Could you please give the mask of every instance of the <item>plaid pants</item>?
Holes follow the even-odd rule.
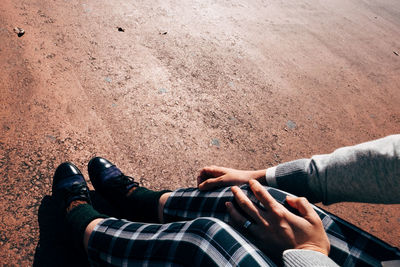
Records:
[[[272,266],[281,265],[275,254],[270,256],[266,250],[262,252],[257,248],[245,237],[226,224],[229,220],[229,215],[226,211],[225,202],[235,201],[230,188],[222,188],[214,191],[202,192],[194,188],[175,190],[168,199],[164,209],[164,218],[169,224],[151,224],[137,223],[111,218],[106,219],[97,225],[90,238],[88,253],[91,264],[95,266],[111,265],[124,266],[135,266],[139,265],[154,266],[166,265],[177,266]],[[382,261],[396,260],[400,259],[400,251],[349,223],[313,205],[321,219],[331,244],[331,249],[329,257],[341,266],[381,266]],[[270,194],[279,202],[284,204],[287,193],[276,189],[267,187]],[[240,187],[256,205],[261,205],[247,185]]]

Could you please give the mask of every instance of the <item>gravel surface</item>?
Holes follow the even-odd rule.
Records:
[[[53,173],[58,164],[66,160],[74,162],[87,177],[86,164],[95,155],[106,157],[118,165],[125,173],[133,175],[141,184],[155,189],[194,186],[197,170],[206,165],[214,164],[245,169],[265,168],[279,163],[320,153],[328,153],[336,148],[382,137],[400,131],[400,6],[399,0],[331,1],[303,0],[293,1],[197,0],[181,1],[29,0],[0,0],[0,9],[0,206],[0,264],[47,266],[74,261],[75,255],[71,256],[57,235],[54,208],[49,198]],[[400,247],[400,205],[374,205],[346,203],[326,208],[395,246]]]

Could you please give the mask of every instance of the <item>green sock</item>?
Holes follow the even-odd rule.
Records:
[[[89,204],[81,204],[70,211],[66,216],[66,222],[68,234],[70,235],[75,246],[82,251],[84,251],[83,246],[83,242],[85,230],[89,223],[96,219],[101,218],[108,218],[109,216],[102,214],[98,212]]]
[[[137,187],[129,196],[127,196],[128,200],[124,208],[127,218],[134,221],[155,223],[159,223],[158,214],[158,207],[160,198],[164,193],[171,192],[170,190],[155,191],[148,189],[144,187]]]

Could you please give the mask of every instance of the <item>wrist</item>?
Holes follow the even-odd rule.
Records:
[[[265,177],[267,169],[263,169],[261,170],[252,171],[252,174],[248,177],[251,177],[251,179],[254,179],[261,183],[262,185],[266,185],[266,181]]]

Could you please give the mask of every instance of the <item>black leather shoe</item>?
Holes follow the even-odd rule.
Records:
[[[157,191],[153,191],[143,187],[139,187],[138,183],[134,181],[134,178],[124,175],[112,162],[100,157],[96,157],[91,159],[88,165],[88,170],[91,181],[97,192],[101,194],[106,200],[113,204],[114,208],[119,211],[122,217],[132,221],[146,222],[155,223],[159,223],[158,212],[159,199],[165,192],[170,192],[169,190]],[[128,192],[135,187],[137,188],[128,197]]]
[[[115,165],[106,159],[100,157],[96,157],[91,159],[88,165],[88,171],[90,179],[92,183],[95,188],[96,192],[98,192],[108,200],[114,204],[119,204],[126,200],[126,196],[129,190],[134,187],[138,187],[140,185],[136,182],[135,182],[133,177],[127,176],[122,173]]]
[[[89,190],[86,182],[82,174],[78,168],[73,164],[68,162],[64,162],[58,166],[56,170],[53,178],[52,193],[54,199],[59,203],[60,207],[63,211],[69,206],[72,201],[77,200],[82,200],[86,201],[90,204],[91,203],[89,194]]]

